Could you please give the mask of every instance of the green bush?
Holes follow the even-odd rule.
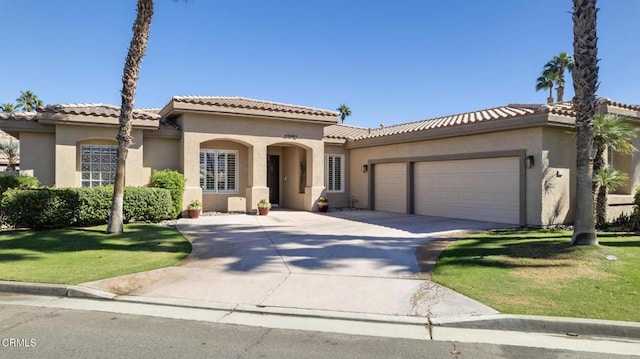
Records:
[[[0,194],[4,193],[7,190],[13,188],[25,189],[28,188],[36,187],[40,184],[37,178],[31,176],[21,175],[15,176],[0,176]]]
[[[0,209],[4,215],[2,219],[5,224],[16,227],[25,227],[37,229],[48,228],[58,228],[72,226],[85,226],[103,224],[107,221],[111,210],[113,186],[91,188],[46,188],[22,190],[14,189],[7,191],[0,205]],[[164,189],[143,187],[125,187],[123,214],[125,223],[132,220],[140,221],[155,222],[170,218],[172,203],[169,191]]]
[[[11,189],[4,193],[1,205],[3,221],[7,224],[18,227],[27,227],[36,229],[66,227],[74,224],[78,207],[79,207],[77,192],[72,189],[39,188],[40,189]]]
[[[172,214],[173,204],[169,190],[160,188],[138,187],[126,187],[124,195],[123,214],[125,221],[128,222],[132,220],[139,221],[153,222],[156,223],[165,219],[172,218]]]
[[[173,204],[172,217],[177,218],[182,211],[182,207],[185,184],[185,178],[183,174],[177,171],[166,169],[164,170],[154,171],[151,176],[150,183],[152,187],[164,188],[170,191],[171,197]]]

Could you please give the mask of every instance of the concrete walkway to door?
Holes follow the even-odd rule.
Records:
[[[269,307],[297,308],[391,315],[441,317],[495,314],[495,310],[429,280],[429,273],[423,273],[416,257],[416,249],[436,236],[467,230],[498,228],[500,224],[443,218],[364,211],[347,211],[322,214],[281,210],[270,211],[269,216],[239,215],[204,216],[198,219],[181,219],[177,226],[193,243],[193,253],[178,266],[83,284],[87,286],[119,294],[224,303],[247,304]]]

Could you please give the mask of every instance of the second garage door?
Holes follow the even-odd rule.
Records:
[[[502,157],[496,158],[425,162],[417,162],[414,166],[414,210],[416,214],[467,219],[516,224],[520,223],[520,170],[518,157]]]
[[[400,213],[407,213],[407,194],[406,163],[388,163],[384,164],[376,164],[374,172],[375,181],[374,190],[374,206],[375,210],[380,211]]]

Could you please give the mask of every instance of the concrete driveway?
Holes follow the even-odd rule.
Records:
[[[367,211],[347,211],[324,214],[279,210],[269,212],[269,216],[235,215],[204,216],[199,219],[181,219],[177,226],[193,243],[193,252],[186,260],[174,267],[89,283],[83,285],[120,294],[276,307],[299,308],[381,314],[439,317],[463,315],[494,314],[494,310],[453,291],[429,281],[429,274],[422,272],[416,256],[416,249],[439,236],[466,230],[497,228],[504,225],[483,222]]]

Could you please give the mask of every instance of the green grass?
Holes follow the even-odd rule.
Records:
[[[457,241],[446,249],[437,260],[433,275],[433,280],[490,306],[503,313],[576,317],[630,321],[640,321],[640,237],[625,234],[599,233],[600,246],[569,246],[572,233],[565,231],[537,230],[503,230],[490,232]],[[615,255],[618,261],[608,261],[606,255]]]
[[[77,229],[63,229],[47,231],[22,231],[0,232],[0,280],[69,284],[75,284],[164,267],[173,265],[186,257],[191,252],[191,245],[179,231],[167,226],[144,224],[127,224],[124,233],[120,235],[104,235],[105,226]]]

